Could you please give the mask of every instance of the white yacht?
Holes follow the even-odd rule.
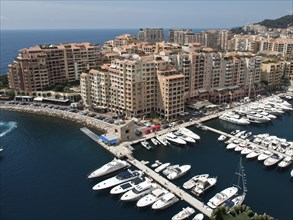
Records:
[[[204,219],[204,215],[201,213],[197,213],[199,214],[196,214],[192,220],[203,220]]]
[[[197,196],[200,196],[201,195],[207,190],[211,187],[215,185],[217,181],[217,177],[211,177],[207,178],[202,178],[197,182],[195,186],[191,191],[191,192]]]
[[[246,196],[246,194],[244,193],[240,195],[236,195],[228,200],[225,201],[224,204],[229,207],[231,208],[232,207],[237,205],[241,205],[243,202]]]
[[[293,177],[293,168],[290,173],[291,177]]]
[[[261,115],[255,112],[249,112],[246,116],[248,119],[249,120],[252,122],[259,123],[265,123],[270,121],[271,119],[267,117]]]
[[[158,160],[156,160],[155,163],[154,163],[150,166],[153,168],[155,168],[161,165],[163,163]]]
[[[158,140],[154,139],[156,138],[151,138],[151,142],[155,145],[157,146],[159,144]]]
[[[166,194],[169,192],[165,189],[159,188],[157,188],[147,195],[138,200],[137,204],[136,205],[141,208],[141,207],[145,207],[150,205],[152,204],[161,198]]]
[[[202,174],[194,176],[183,184],[183,188],[185,189],[189,189],[193,188],[199,179],[204,178],[208,178],[209,176],[209,174]]]
[[[169,163],[165,163],[161,165],[155,169],[155,172],[159,173],[160,172],[165,169],[171,164]]]
[[[191,130],[184,127],[180,127],[178,131],[183,134],[189,137],[190,137],[195,140],[200,140],[200,136],[193,132]]]
[[[179,138],[171,132],[164,135],[164,136],[167,140],[172,142],[173,143],[177,144],[178,145],[185,145],[186,143],[186,141],[180,138]]]
[[[183,165],[179,167],[174,169],[170,174],[169,173],[167,177],[169,180],[173,180],[178,178],[184,175],[190,170],[191,166],[192,165]]]
[[[233,186],[228,188],[227,188],[218,193],[213,197],[211,198],[207,204],[207,205],[213,209],[214,209],[220,205],[233,196],[238,192],[238,188],[237,188]]]
[[[142,177],[143,176],[139,176],[137,177],[132,180],[121,184],[116,186],[111,189],[110,194],[114,195],[115,194],[119,194],[127,192],[127,191],[132,189],[133,188],[137,185],[144,181],[146,181],[146,178]]]
[[[234,150],[236,152],[242,151],[243,149],[247,147],[247,143],[245,141],[243,142],[242,142],[235,147]]]
[[[231,135],[235,135],[241,131],[239,130],[235,130],[230,133]]]
[[[259,155],[257,159],[260,161],[264,160],[268,158],[273,155],[273,153],[267,150],[264,151]]]
[[[88,178],[92,178],[99,177],[109,174],[122,169],[130,167],[130,164],[128,162],[118,159],[114,158],[112,161],[104,165],[98,169],[94,171],[90,174],[89,173]]]
[[[235,149],[238,145],[234,143],[231,143],[227,145],[226,148],[226,149],[230,150],[231,149]]]
[[[159,209],[164,209],[174,204],[180,200],[172,193],[170,192],[166,194],[163,197],[158,200],[152,205],[152,209],[158,210]]]
[[[259,148],[257,148],[251,152],[245,156],[247,157],[245,158],[250,159],[255,158],[260,155],[260,154],[264,151],[259,149]]]
[[[172,172],[176,169],[174,168],[177,168],[181,166],[178,164],[174,165],[172,165],[166,168],[162,173],[167,176]]]
[[[125,201],[134,201],[138,200],[148,194],[155,189],[158,188],[158,185],[149,181],[145,181],[137,185],[131,190],[123,194],[120,200]]]
[[[187,218],[193,214],[194,214],[195,210],[194,209],[190,207],[185,207],[187,208],[184,208],[178,213],[172,217],[172,220],[182,220]]]
[[[170,144],[164,137],[160,136],[156,136],[157,140],[163,145],[166,146]]]
[[[255,150],[255,147],[249,146],[247,147],[242,149],[240,153],[242,154],[240,155],[247,155]]]
[[[287,156],[287,158],[286,156],[283,160],[278,163],[278,167],[283,168],[288,167],[293,161],[292,157]]]
[[[139,170],[134,170],[134,171],[127,169],[129,170],[123,171],[121,172],[114,177],[107,179],[97,184],[93,187],[93,190],[99,190],[109,188],[136,178],[137,176],[141,176],[143,173],[143,172]]]
[[[259,114],[269,118],[272,119],[276,119],[277,118],[275,115],[271,114],[267,113],[269,112],[262,111],[260,112],[259,113]]]
[[[222,135],[219,136],[218,141],[224,141],[228,138],[226,136],[222,134]]]
[[[241,131],[234,135],[234,136],[239,138],[240,137],[246,133],[248,131],[244,130],[242,131]]]
[[[196,141],[192,138],[181,133],[177,131],[178,132],[174,132],[174,136],[175,135],[179,138],[189,143],[196,143]]]
[[[148,150],[150,150],[152,148],[150,144],[146,141],[141,141],[141,145]]]
[[[267,166],[272,166],[274,165],[283,159],[283,156],[282,156],[278,154],[273,154],[273,155],[266,159],[265,158],[264,165]]]
[[[230,122],[236,124],[243,125],[247,125],[251,123],[246,118],[242,118],[242,117],[236,114],[230,113],[226,113],[222,115],[219,118],[219,119]]]

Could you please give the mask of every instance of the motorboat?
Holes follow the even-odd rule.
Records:
[[[256,112],[252,111],[249,111],[246,116],[249,120],[250,119],[258,121],[260,123],[265,123],[269,121],[270,121],[272,120],[268,117],[261,115]]]
[[[282,156],[278,154],[274,154],[268,158],[264,160],[264,165],[267,166],[272,166],[274,165],[283,159],[283,156]]]
[[[207,131],[207,129],[204,125],[200,124],[196,124],[195,126],[197,126],[195,127],[203,131]]]
[[[167,177],[169,180],[173,180],[178,178],[184,175],[190,170],[191,166],[192,165],[183,165],[181,166],[176,168],[167,175]]]
[[[179,138],[189,143],[196,143],[196,141],[192,138],[183,134],[182,133],[177,131],[178,132],[174,132],[174,136],[175,135]]]
[[[251,123],[247,120],[249,119],[244,118],[239,115],[232,113],[226,113],[222,115],[219,118],[219,119],[230,122],[235,124],[242,125],[248,125]]]
[[[283,168],[287,167],[293,162],[293,158],[292,157],[286,156],[283,160],[278,163],[278,167]]]
[[[163,174],[167,176],[172,172],[176,169],[174,168],[177,168],[181,166],[178,164],[175,165],[173,165],[166,168],[163,172]]]
[[[166,194],[158,200],[152,205],[152,209],[156,210],[160,209],[164,209],[171,206],[172,205],[179,201],[179,199],[172,193],[170,192]]]
[[[180,145],[185,145],[186,143],[186,141],[180,138],[179,138],[171,132],[164,135],[164,137],[169,141],[170,141],[175,144]]]
[[[121,184],[116,186],[115,187],[111,189],[110,194],[119,194],[124,193],[130,190],[136,186],[137,185],[144,181],[146,181],[146,178],[142,177],[143,176],[139,176],[137,177],[132,180]]]
[[[207,190],[211,187],[215,185],[217,181],[217,177],[211,177],[207,178],[203,178],[199,179],[195,186],[191,191],[191,192],[197,196],[200,196],[201,195]]]
[[[156,138],[162,145],[166,146],[170,144],[164,137],[160,136],[156,136]]]
[[[165,163],[161,165],[155,169],[155,172],[159,173],[160,172],[165,169],[171,164],[169,163]]]
[[[165,189],[159,188],[156,189],[155,189],[150,193],[138,200],[137,204],[136,205],[141,208],[141,207],[145,207],[150,205],[154,203],[161,198],[166,194],[169,192]]]
[[[141,145],[148,150],[152,149],[151,145],[146,141],[141,141]]]
[[[183,188],[185,189],[189,189],[193,188],[199,179],[204,178],[208,178],[209,176],[209,174],[202,174],[194,176],[183,184]]]
[[[271,114],[267,113],[269,112],[262,111],[258,113],[261,115],[267,117],[271,119],[276,119],[277,117],[275,115]]]
[[[201,213],[197,213],[199,214],[196,214],[192,220],[203,220],[204,219],[204,215]]]
[[[121,172],[115,176],[105,180],[97,184],[93,187],[93,190],[99,190],[109,188],[125,182],[126,182],[135,178],[142,175],[143,173],[143,172],[139,170],[135,170],[133,171],[129,169]]]
[[[180,127],[178,131],[184,135],[188,136],[189,137],[190,137],[195,140],[200,140],[200,136],[193,132],[191,130],[184,127]]]
[[[222,134],[222,135],[219,136],[218,141],[224,141],[228,138],[226,136]]]
[[[242,130],[244,131],[241,131],[234,135],[234,136],[238,138],[242,136],[242,135],[246,135],[244,134],[248,132],[246,130]]]
[[[145,181],[137,185],[131,190],[125,193],[124,193],[120,199],[122,201],[136,201],[148,194],[155,189],[158,188],[158,185],[149,181]]]
[[[243,202],[246,196],[246,194],[244,193],[240,195],[236,195],[228,200],[225,201],[224,204],[229,207],[231,208],[232,207],[237,205],[241,205]]]
[[[273,153],[269,151],[266,150],[264,151],[259,155],[257,159],[260,161],[265,160],[271,156],[273,155]]]
[[[155,163],[154,163],[150,166],[153,168],[155,168],[161,165],[163,163],[158,160],[156,160]]]
[[[226,148],[226,149],[230,150],[231,149],[235,149],[238,145],[234,143],[231,143],[227,145]]]
[[[239,130],[235,130],[230,133],[231,135],[235,135],[241,131]]]
[[[151,142],[155,145],[157,146],[159,143],[159,141],[154,138],[151,138]]]
[[[290,173],[291,177],[293,177],[293,168]]]
[[[245,142],[241,142],[241,143],[237,145],[234,149],[235,152],[237,152],[241,151],[245,148],[247,147],[247,143]]]
[[[245,158],[250,159],[255,158],[260,155],[260,154],[264,151],[259,149],[259,148],[257,148],[251,152],[245,156],[247,157]]]
[[[103,176],[114,172],[123,169],[125,169],[131,166],[130,165],[128,162],[118,159],[114,158],[114,159],[101,167],[94,171],[88,175],[88,178],[94,178]]]
[[[255,148],[251,146],[249,146],[247,147],[242,149],[240,153],[242,154],[240,155],[246,155],[252,152]]]
[[[246,139],[252,135],[252,132],[245,132],[244,134],[240,136],[240,138],[245,139]]]
[[[185,207],[187,208],[184,208],[178,213],[171,218],[173,220],[182,220],[187,218],[193,214],[194,214],[195,210],[194,209],[190,207]]]
[[[207,204],[210,208],[214,209],[236,194],[238,192],[238,188],[237,188],[233,186],[225,189],[218,193],[209,200]]]

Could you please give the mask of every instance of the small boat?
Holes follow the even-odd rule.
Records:
[[[226,148],[226,149],[230,150],[231,149],[235,149],[238,145],[234,143],[231,143],[227,145]]]
[[[261,150],[257,148],[257,149],[254,150],[248,154],[246,156],[247,159],[251,159],[256,157],[260,155],[263,151],[264,150]]]
[[[252,152],[255,148],[254,148],[250,146],[247,147],[242,149],[241,151],[241,155],[246,155]]]
[[[228,138],[226,136],[222,134],[222,135],[219,136],[218,141],[224,141]]]
[[[183,188],[185,189],[189,189],[193,188],[199,179],[204,178],[208,178],[209,176],[209,174],[202,174],[194,176],[183,184]]]
[[[245,198],[246,194],[244,193],[240,195],[237,195],[228,200],[225,201],[224,204],[229,207],[231,208],[232,207],[237,205],[241,205],[243,202]]]
[[[152,209],[158,210],[159,209],[164,209],[171,206],[172,205],[179,201],[179,199],[172,193],[170,192],[166,194],[152,205]]]
[[[231,135],[235,135],[241,131],[239,130],[235,130],[230,133]]]
[[[146,141],[141,141],[141,145],[148,150],[152,149],[151,145]]]
[[[109,188],[125,182],[126,182],[135,178],[142,175],[143,173],[143,172],[139,170],[134,170],[134,171],[127,169],[129,170],[123,171],[121,172],[114,177],[112,177],[101,182],[97,184],[93,187],[93,190],[99,190]]]
[[[175,135],[179,138],[189,143],[196,143],[196,141],[192,138],[181,133],[177,131],[178,132],[174,132],[174,136]]]
[[[242,151],[243,149],[247,147],[247,143],[245,142],[240,142],[242,143],[238,144],[239,145],[235,147],[234,150],[236,152]]]
[[[172,172],[168,174],[167,178],[170,180],[173,180],[178,178],[184,175],[190,170],[191,166],[192,165],[182,165],[182,166],[175,168]]]
[[[117,171],[123,169],[125,169],[131,166],[130,165],[128,162],[118,159],[114,158],[113,160],[104,165],[98,169],[97,169],[90,174],[89,173],[88,178],[94,178],[103,176]]]
[[[123,194],[121,198],[119,199],[122,201],[136,201],[153,191],[154,189],[158,188],[158,185],[149,181],[145,181],[137,185],[131,190]]]
[[[264,151],[259,155],[257,159],[260,161],[264,160],[268,158],[273,155],[273,153],[269,151],[265,150],[267,151]]]
[[[187,208],[184,208],[178,213],[172,217],[172,220],[182,220],[187,218],[192,215],[195,211],[194,209],[190,207],[185,207]]]
[[[287,158],[286,156],[283,160],[278,163],[278,167],[283,168],[288,167],[293,161],[292,157],[287,156]]]
[[[159,173],[160,172],[165,169],[171,164],[169,163],[165,163],[161,165],[155,169],[155,172]]]
[[[197,213],[199,214],[196,214],[192,220],[203,220],[204,219],[204,215],[201,213]]]
[[[290,173],[291,177],[293,177],[293,168]]]
[[[169,192],[165,189],[159,188],[157,188],[147,195],[143,197],[138,201],[136,205],[138,206],[136,207],[140,207],[139,208],[148,206],[152,204],[161,198],[166,194]]]
[[[267,166],[272,166],[274,165],[283,159],[283,156],[282,156],[278,154],[273,154],[273,155],[264,160],[264,165]]]
[[[132,180],[121,184],[116,186],[111,189],[110,194],[115,195],[119,194],[124,193],[129,190],[130,190],[140,183],[146,180],[147,179],[141,176],[139,176]]]
[[[197,196],[200,196],[201,195],[207,190],[211,187],[215,185],[217,181],[217,177],[211,177],[209,178],[205,178],[199,179],[195,186],[191,191],[191,192]]]
[[[151,142],[155,145],[157,146],[159,143],[159,141],[154,138],[151,138]]]
[[[207,131],[207,129],[204,125],[200,124],[197,124],[196,127],[197,128],[203,131]]]
[[[200,136],[193,132],[191,130],[184,127],[180,127],[178,131],[184,135],[188,136],[189,137],[190,137],[195,140],[200,140]]]
[[[171,132],[166,134],[165,133],[164,138],[165,138],[169,141],[170,141],[175,144],[180,145],[185,145],[186,143],[186,141],[180,138],[179,138]]]
[[[157,140],[163,145],[166,146],[170,144],[164,137],[160,136],[156,136]]]
[[[156,160],[155,163],[154,163],[150,166],[153,168],[155,168],[161,165],[162,163],[158,160]]]
[[[163,174],[167,176],[168,175],[172,172],[174,171],[174,169],[179,167],[179,164],[175,164],[177,165],[173,165],[166,168],[163,172]]]
[[[238,188],[237,188],[233,186],[225,189],[218,193],[209,200],[207,204],[210,208],[214,209],[236,194],[238,192]]]

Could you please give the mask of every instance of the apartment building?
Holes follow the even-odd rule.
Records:
[[[156,58],[152,55],[148,56],[130,55],[127,58],[113,59],[110,64],[105,64],[97,69],[90,70],[89,73],[81,73],[81,83],[82,99],[87,107],[97,109],[102,109],[132,117],[139,116],[159,115],[168,119],[174,118],[184,111],[183,87],[184,83],[184,75],[177,73],[175,69],[170,69],[165,61],[160,58]]]
[[[268,87],[271,89],[274,89],[279,87],[280,85],[282,75],[283,77],[282,70],[282,66],[280,62],[276,62],[278,63],[263,63],[262,66],[262,80],[266,82]]]
[[[27,48],[20,50],[19,56],[15,58],[14,62],[8,66],[9,71],[8,74],[9,86],[18,94],[23,93],[33,95],[36,91],[40,91],[57,84],[75,81],[75,80],[79,80],[79,76],[82,71],[98,66],[101,62],[101,54],[99,46],[88,43],[70,43],[68,44],[35,46],[27,49]]]
[[[189,43],[193,42],[193,37],[192,30],[190,29],[169,29],[168,38],[169,36],[169,42],[174,43],[176,43],[180,45],[185,45]],[[190,36],[189,38],[187,37]]]
[[[138,39],[143,42],[155,43],[158,42],[164,41],[164,32],[163,28],[141,28],[138,33]]]

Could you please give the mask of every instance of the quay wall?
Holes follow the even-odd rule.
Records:
[[[56,109],[46,108],[33,106],[21,105],[15,105],[1,104],[0,107],[1,110],[5,110],[12,111],[28,113],[32,114],[43,115],[58,118],[67,120],[87,126],[92,128],[97,129],[103,132],[108,132],[111,128],[112,130],[112,125],[100,120],[90,117],[79,114]]]

